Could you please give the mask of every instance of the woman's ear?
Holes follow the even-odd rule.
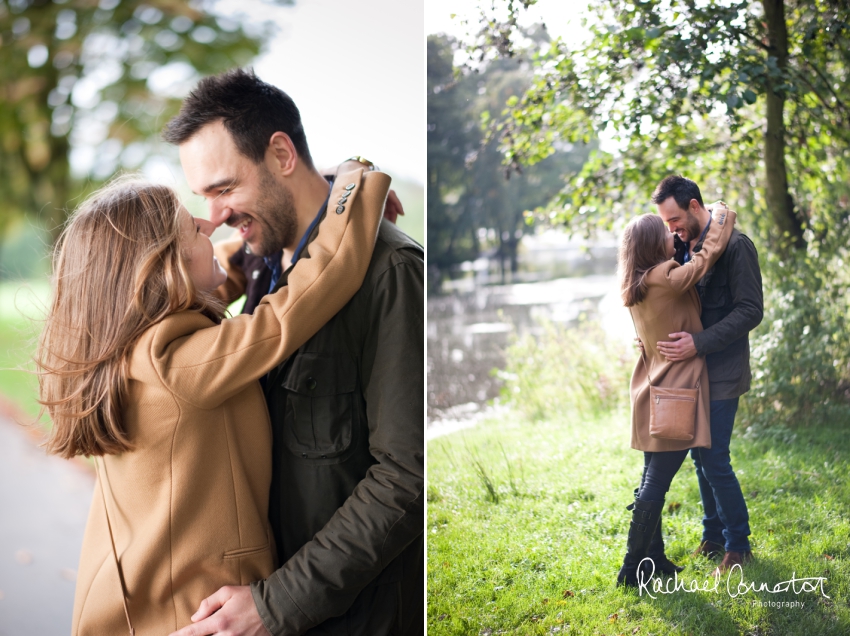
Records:
[[[282,176],[287,177],[291,175],[295,169],[298,161],[298,156],[291,139],[287,134],[278,131],[274,133],[270,139],[267,154],[272,155],[268,158],[272,161],[272,168],[276,170]]]

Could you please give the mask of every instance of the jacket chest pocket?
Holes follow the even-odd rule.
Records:
[[[702,306],[704,310],[716,310],[724,307],[731,302],[731,296],[728,284],[728,277],[725,269],[719,270],[715,268],[710,271],[700,282],[699,286],[700,298]]]
[[[292,454],[309,459],[324,459],[336,457],[351,447],[356,409],[355,402],[355,393],[357,385],[357,368],[354,360],[344,355],[305,353],[298,356],[282,384],[287,393],[284,408],[284,442]]]

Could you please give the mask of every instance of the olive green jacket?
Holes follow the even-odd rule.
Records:
[[[701,302],[701,320],[704,331],[692,335],[698,356],[705,356],[709,379],[711,400],[721,400],[739,397],[749,390],[751,381],[749,333],[759,325],[763,317],[763,301],[762,282],[756,249],[748,237],[736,230],[732,234],[726,249],[717,262],[703,277],[696,286]]]
[[[254,600],[266,627],[272,635],[317,634],[410,635],[423,633],[424,607],[424,254],[420,246],[384,219],[364,283],[349,303],[300,349],[267,377],[265,389],[273,428],[273,474],[269,511],[281,567],[269,577],[251,584]],[[260,259],[235,253],[229,265],[243,268],[249,298],[262,296],[250,293],[252,283],[268,285]],[[286,285],[288,270],[277,285]]]
[[[296,353],[268,377],[266,388],[274,441],[270,515],[282,567],[270,577],[252,585],[255,602],[267,628],[274,635],[300,634],[319,624],[314,634],[421,634],[423,622],[424,432],[424,269],[422,248],[384,219],[364,284],[351,301]]]

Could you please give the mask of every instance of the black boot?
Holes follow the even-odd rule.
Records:
[[[684,566],[677,565],[669,560],[665,554],[664,543],[662,533],[662,521],[659,516],[659,521],[650,543],[647,555],[654,561],[656,571],[666,574],[672,574],[684,571]]]
[[[664,502],[648,501],[637,500],[633,505],[632,517],[627,542],[627,552],[624,558],[623,564],[617,576],[617,584],[634,587],[638,586],[638,567],[640,563],[647,555],[651,540],[659,521]]]
[[[658,525],[652,537],[647,554],[654,562],[656,571],[665,574],[671,574],[684,571],[684,566],[679,566],[667,559],[665,552],[662,531],[662,521],[660,516],[659,518]],[[634,491],[635,502],[638,500],[638,494],[640,489],[636,488]],[[625,508],[630,511],[634,509],[634,502]]]

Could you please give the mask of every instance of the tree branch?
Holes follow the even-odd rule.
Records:
[[[833,88],[829,80],[822,71],[807,58],[804,58],[804,63],[808,65],[820,77],[824,84],[833,96],[842,109],[847,110],[847,106],[843,102]]]
[[[771,47],[760,40],[756,37],[744,30],[736,27],[730,27],[733,32],[744,37],[754,43],[762,49],[768,52],[771,51]]]
[[[796,69],[789,67],[790,70],[810,88],[812,92],[827,109],[834,112],[836,109],[835,105],[828,103],[826,99],[819,93],[817,89],[807,77],[801,72]]]

